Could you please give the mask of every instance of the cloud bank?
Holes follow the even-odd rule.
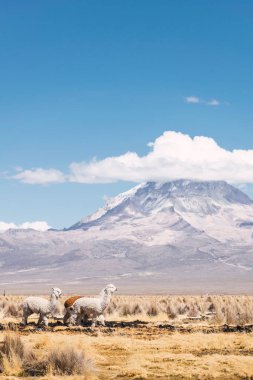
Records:
[[[183,178],[197,180],[224,180],[234,183],[253,183],[253,150],[247,150],[237,149],[230,151],[220,147],[211,137],[199,136],[191,137],[183,133],[171,131],[166,131],[153,142],[148,144],[150,151],[145,156],[140,156],[135,152],[127,152],[118,156],[107,157],[101,160],[94,159],[89,162],[81,162],[69,164],[69,172],[65,174],[55,169],[37,169],[25,170],[11,177],[22,182],[32,184],[44,184],[68,182],[72,182],[89,184],[100,183],[111,183],[119,181],[128,181],[137,183],[147,181],[159,181],[161,182]]]
[[[0,233],[4,232],[10,229],[33,229],[39,231],[45,231],[51,228],[45,221],[26,222],[19,225],[13,224],[15,223],[10,223],[2,221],[0,221]]]

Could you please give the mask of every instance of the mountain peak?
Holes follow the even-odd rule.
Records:
[[[178,180],[162,183],[152,182],[148,182],[142,186],[143,189],[149,189],[156,190],[162,194],[167,194],[168,197],[191,197],[206,196],[211,198],[215,200],[222,200],[226,201],[230,203],[248,204],[253,204],[253,202],[247,195],[237,188],[229,184],[225,181],[197,181],[185,179]]]
[[[136,186],[128,191],[108,200],[104,207],[100,209],[95,213],[81,220],[69,229],[88,228],[101,223],[107,218],[116,222],[123,219],[154,213],[161,212],[162,210],[171,209],[202,214],[211,214],[216,212],[220,207],[234,204],[245,205],[253,205],[253,201],[244,193],[238,189],[224,181],[197,181],[185,179],[183,179],[163,183],[153,182],[147,182]]]

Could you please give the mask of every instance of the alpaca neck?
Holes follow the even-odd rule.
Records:
[[[107,294],[103,292],[100,297],[101,301],[101,309],[104,310],[109,303],[111,298],[111,294],[109,294],[111,293]]]
[[[58,302],[58,298],[54,295],[56,294],[51,294],[49,304],[50,313],[51,311],[52,313],[55,309]]]

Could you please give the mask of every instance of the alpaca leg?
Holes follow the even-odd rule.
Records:
[[[63,318],[63,323],[66,324],[67,324],[68,320],[69,319],[71,315],[69,311],[70,310],[66,310],[65,314]]]
[[[42,318],[42,320],[45,326],[48,326],[48,319],[46,315],[43,315]]]
[[[82,318],[81,322],[83,326],[87,325],[88,319],[88,315],[85,313],[82,314]]]
[[[76,321],[76,325],[81,325],[82,320],[83,316],[83,314],[81,313],[77,315]]]
[[[95,327],[96,326],[96,322],[97,320],[96,316],[93,315],[92,318],[92,325],[90,326]]]
[[[29,324],[28,323],[28,318],[32,313],[28,308],[24,308],[23,310],[23,314],[22,323],[25,325]]]
[[[38,325],[40,325],[43,321],[43,315],[41,314],[39,314],[39,318],[37,324]]]
[[[76,325],[76,315],[74,314],[72,314],[68,320],[67,323],[68,326],[72,326]]]
[[[98,320],[101,324],[101,325],[105,326],[105,320],[103,314],[99,315],[97,318],[97,322]]]
[[[22,323],[25,325],[29,324],[28,323],[28,317],[29,315],[26,310],[23,310],[23,314]]]
[[[69,308],[68,311],[69,317],[67,321],[68,326],[72,326],[76,325],[77,313],[71,308]]]

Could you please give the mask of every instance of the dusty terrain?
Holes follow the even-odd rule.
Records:
[[[20,337],[23,347],[21,351],[34,352],[28,368],[23,357],[19,359],[18,354],[4,355],[1,366],[2,377],[10,379],[31,375],[31,367],[42,369],[40,361],[47,361],[54,351],[73,349],[84,354],[82,373],[58,374],[48,367],[43,374],[44,379],[113,379],[253,379],[253,346],[252,301],[250,296],[139,296],[116,296],[108,307],[106,317],[107,323],[106,327],[99,326],[93,329],[89,325],[82,327],[64,327],[60,319],[52,319],[49,327],[39,327],[35,325],[36,318],[31,318],[29,326],[25,327],[20,326],[20,309],[17,305],[23,297],[8,297],[0,300],[0,304],[5,301],[0,320],[0,349],[6,345],[6,336]]]

